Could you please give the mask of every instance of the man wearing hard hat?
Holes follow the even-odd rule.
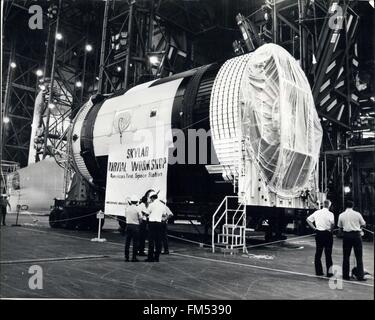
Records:
[[[125,256],[125,261],[129,261],[129,252],[130,244],[132,241],[132,262],[138,262],[136,255],[138,250],[139,230],[140,221],[142,220],[142,214],[137,206],[138,202],[138,198],[133,195],[130,199],[129,206],[127,206],[125,210],[126,228]]]

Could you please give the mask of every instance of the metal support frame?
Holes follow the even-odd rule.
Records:
[[[47,152],[49,132],[49,127],[51,110],[50,106],[53,100],[53,91],[55,75],[56,59],[57,46],[57,42],[59,41],[56,36],[59,31],[60,19],[61,13],[60,15],[62,4],[62,0],[59,0],[58,13],[56,21],[55,33],[53,49],[52,62],[50,78],[50,92],[47,104],[47,108],[45,108],[46,112],[46,116],[44,134],[43,158],[44,159],[46,158]],[[48,51],[47,50],[46,56],[48,55]],[[49,33],[50,35],[50,30]]]
[[[357,1],[339,0],[316,0],[280,1],[270,0],[259,10],[267,13],[272,19],[267,21],[257,20],[257,24],[262,31],[262,25],[271,25],[272,38],[267,34],[262,35],[263,39],[277,43],[289,51],[295,58],[300,60],[301,66],[307,75],[312,86],[314,99],[320,117],[321,115],[324,134],[320,164],[323,173],[320,178],[321,191],[328,191],[329,196],[333,197],[337,196],[340,209],[349,195],[344,192],[345,185],[349,185],[354,178],[350,175],[352,160],[350,153],[345,155],[337,154],[332,152],[346,150],[351,146],[355,147],[355,143],[351,138],[353,134],[353,123],[359,116],[359,103],[352,94],[360,96],[354,85],[357,67],[352,61],[357,59],[355,49],[357,38],[359,17],[355,12]],[[342,28],[329,28],[329,21],[334,12],[329,11],[334,2],[340,5],[343,11]]]
[[[93,23],[85,25],[83,21],[91,21],[96,20],[90,9],[73,7],[74,4],[59,0],[58,12],[55,20],[50,21],[48,31],[47,46],[45,55],[43,84],[47,87],[42,94],[45,101],[43,111],[39,116],[39,129],[38,135],[43,144],[37,148],[35,161],[52,156],[60,163],[67,161],[67,146],[66,142],[70,119],[88,96],[96,90],[96,74],[97,56],[92,52],[88,52],[84,46],[88,43],[97,49],[100,45],[93,39],[89,39],[89,29]],[[62,42],[55,37],[58,32],[63,34]],[[93,26],[99,29],[99,21]],[[78,16],[82,23],[77,23]],[[80,81],[80,87],[76,86]],[[52,46],[52,51],[48,50]]]
[[[100,21],[96,19],[96,9],[100,9],[104,4],[87,2],[80,4],[60,0],[57,16],[44,20],[44,29],[37,34],[25,25],[23,30],[20,26],[12,33],[12,37],[5,35],[5,47],[15,46],[13,58],[5,59],[16,62],[17,67],[12,69],[9,64],[8,78],[13,80],[7,82],[4,91],[8,97],[2,108],[2,115],[6,114],[11,120],[2,131],[2,158],[20,163],[21,167],[27,166],[29,157],[28,152],[30,143],[30,148],[34,148],[34,139],[38,139],[35,162],[50,156],[62,155],[66,150],[66,132],[68,128],[72,110],[74,111],[80,107],[85,99],[96,90],[97,64],[98,55],[94,52],[87,52],[84,45],[89,41],[95,50],[101,46],[93,39],[89,38],[88,32],[100,28]],[[17,0],[7,3],[7,15],[8,19],[5,23],[8,29],[21,14],[29,18],[28,7],[34,2]],[[39,127],[36,137],[31,137],[31,127],[36,95],[43,91],[44,104],[40,113],[39,122],[33,125]],[[43,78],[37,77],[35,73],[37,69],[43,70]],[[60,42],[55,36],[57,31],[61,31],[63,38]],[[47,12],[47,7],[51,3],[44,3],[42,12]],[[74,85],[79,79],[83,85],[79,88]],[[11,51],[8,47],[5,51],[5,57],[10,55]],[[55,106],[52,111],[48,106],[52,104]],[[44,85],[46,89],[40,89]]]
[[[315,15],[317,11],[326,19],[319,26],[314,19],[314,26],[309,25],[311,31],[321,30],[313,39],[317,63],[310,66],[310,79],[313,84],[313,93],[318,112],[322,118],[322,122],[324,133],[322,152],[325,174],[321,179],[324,180],[324,184],[329,197],[336,202],[336,212],[343,209],[346,198],[354,196],[353,187],[350,193],[345,192],[345,186],[351,186],[355,177],[352,168],[353,164],[352,153],[346,152],[352,143],[350,139],[354,121],[358,117],[359,103],[352,98],[353,93],[358,94],[353,86],[356,67],[351,61],[355,56],[354,48],[356,41],[358,18],[354,10],[355,2],[339,1],[343,11],[343,29],[329,29],[328,24],[330,14],[329,9],[333,1],[326,6],[320,1],[315,1],[314,6],[310,12]],[[328,71],[334,63],[334,68]],[[350,16],[350,23],[347,22]]]
[[[147,23],[150,18],[149,13],[149,8],[141,8],[135,1],[125,2],[120,2],[112,0],[106,0],[102,30],[102,34],[100,58],[100,69],[98,93],[108,93],[123,89],[127,89],[135,84],[139,82],[141,75],[150,74],[146,52],[147,49],[143,40],[147,36],[147,30],[149,26]],[[120,39],[121,36],[122,41],[126,43],[117,50],[113,47],[113,38]]]
[[[352,84],[354,80],[353,76],[356,66],[348,62],[354,57],[354,47],[356,40],[358,21],[359,18],[350,6],[354,6],[355,2],[340,1],[340,4],[343,11],[343,28],[330,28],[329,23],[331,15],[330,8],[334,1],[330,1],[325,13],[326,18],[319,29],[320,31],[316,46],[315,53],[317,64],[311,65],[309,73],[313,86],[313,93],[319,114],[326,119],[340,127],[338,130],[346,130],[351,129],[354,117],[356,117],[355,107],[359,104],[352,98],[352,94],[356,92]],[[349,16],[352,23],[346,23]],[[324,12],[321,4],[320,11]]]
[[[11,68],[9,63],[7,74],[3,74],[3,78],[7,85],[2,88],[6,98],[2,107],[1,117],[5,114],[10,118],[10,122],[2,126],[1,139],[2,144],[1,157],[7,160],[18,162],[22,167],[28,165],[30,140],[36,151],[35,161],[66,153],[66,132],[70,119],[89,96],[96,92],[105,93],[128,88],[133,85],[153,79],[164,70],[164,65],[154,66],[149,62],[148,55],[155,52],[162,56],[166,54],[172,42],[176,47],[178,42],[173,36],[173,32],[160,24],[161,18],[156,16],[161,1],[153,0],[138,2],[133,1],[123,2],[109,0],[105,2],[83,2],[59,1],[57,16],[44,20],[44,29],[38,33],[39,46],[35,44],[34,34],[26,25],[25,30],[18,28],[12,34],[12,38],[5,33],[5,61],[14,61],[18,68]],[[6,25],[8,30],[21,13],[29,18],[28,8],[34,1],[15,0],[7,2],[5,6]],[[109,45],[110,33],[114,33],[128,30],[130,46],[125,55],[114,60]],[[31,138],[31,128],[36,97],[42,85],[46,87],[43,91],[44,103],[39,118],[37,136]],[[89,53],[83,49],[88,41],[95,48]],[[105,9],[104,22],[97,18],[97,13]],[[91,36],[103,30],[101,42]],[[43,78],[37,77],[35,73],[37,69],[43,69]],[[59,41],[55,37],[57,30],[63,34],[63,39]],[[50,3],[41,4],[45,12]],[[82,82],[80,89],[74,84],[78,81]],[[12,59],[10,46],[15,46]],[[166,72],[174,72],[169,65]],[[116,66],[121,66],[121,72],[117,72]],[[47,107],[54,105],[53,111]],[[34,139],[38,140],[34,146]]]
[[[150,0],[139,3],[134,1],[122,2],[111,0],[107,0],[105,6],[102,31],[100,59],[100,67],[99,84],[97,92],[102,94],[114,92],[120,90],[126,90],[131,87],[144,82],[182,70],[174,70],[173,65],[168,61],[167,56],[172,47],[178,51],[180,47],[177,40],[173,35],[174,31],[167,29],[161,25],[161,18],[158,11],[160,5],[160,1]],[[155,55],[159,57],[160,61],[158,65],[152,65],[149,59],[150,55]]]
[[[17,52],[19,48],[29,49],[32,45],[28,37],[12,35],[12,38],[5,34],[6,43],[4,53],[4,60],[7,64],[6,80],[5,85],[2,89],[4,99],[1,110],[1,147],[0,158],[8,161],[12,161],[18,163],[23,167],[27,164],[30,136],[32,117],[32,112],[36,94],[34,69],[38,62],[38,57],[33,50],[29,50],[29,56],[25,57]],[[3,117],[9,117],[9,123],[3,123]],[[11,62],[15,63],[15,67],[11,67]],[[7,50],[9,44],[11,48]]]

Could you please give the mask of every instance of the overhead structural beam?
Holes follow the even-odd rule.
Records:
[[[299,28],[296,27],[295,24],[294,24],[283,16],[281,13],[277,13],[277,18],[279,19],[287,25],[297,33],[299,34],[300,31]]]
[[[104,79],[103,79],[105,64],[105,54],[107,34],[108,16],[110,4],[110,0],[106,0],[104,14],[103,23],[102,36],[100,54],[99,78],[99,80],[97,94],[101,94],[103,90],[103,83]]]

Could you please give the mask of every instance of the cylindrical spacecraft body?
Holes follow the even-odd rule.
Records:
[[[114,136],[120,140],[128,133],[135,133],[141,130],[153,130],[159,126],[172,129],[173,140],[170,145],[165,198],[170,203],[218,203],[227,195],[237,195],[248,205],[300,208],[304,206],[300,194],[305,190],[316,191],[316,170],[322,134],[321,128],[308,82],[297,61],[284,49],[274,44],[266,44],[254,52],[231,59],[222,64],[213,64],[142,84],[99,101],[91,99],[78,112],[73,122],[70,141],[75,169],[89,182],[102,190],[106,188],[108,161]],[[181,144],[181,137],[186,142]],[[157,145],[161,140],[154,140]]]

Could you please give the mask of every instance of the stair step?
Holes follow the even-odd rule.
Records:
[[[245,232],[252,232],[256,230],[252,228],[245,228]]]
[[[245,228],[245,226],[239,225],[236,226],[235,224],[224,224],[223,227],[228,228],[236,228],[241,229]]]
[[[220,242],[215,242],[215,244],[214,242],[215,246],[220,247],[225,247],[230,245],[228,243]]]
[[[227,237],[235,237],[239,238],[243,236],[242,235],[236,234],[231,235],[233,234],[218,234],[218,236]]]
[[[217,234],[225,235],[229,235],[227,236],[234,235],[243,235],[244,233],[245,232],[240,232],[240,230],[232,229],[222,229],[224,230],[220,230],[222,231]]]
[[[233,245],[233,249],[229,248],[232,246],[228,244],[219,243],[215,243],[215,247],[219,248],[220,249],[229,250],[227,251],[234,250],[238,250],[238,249],[243,247],[243,245]]]

